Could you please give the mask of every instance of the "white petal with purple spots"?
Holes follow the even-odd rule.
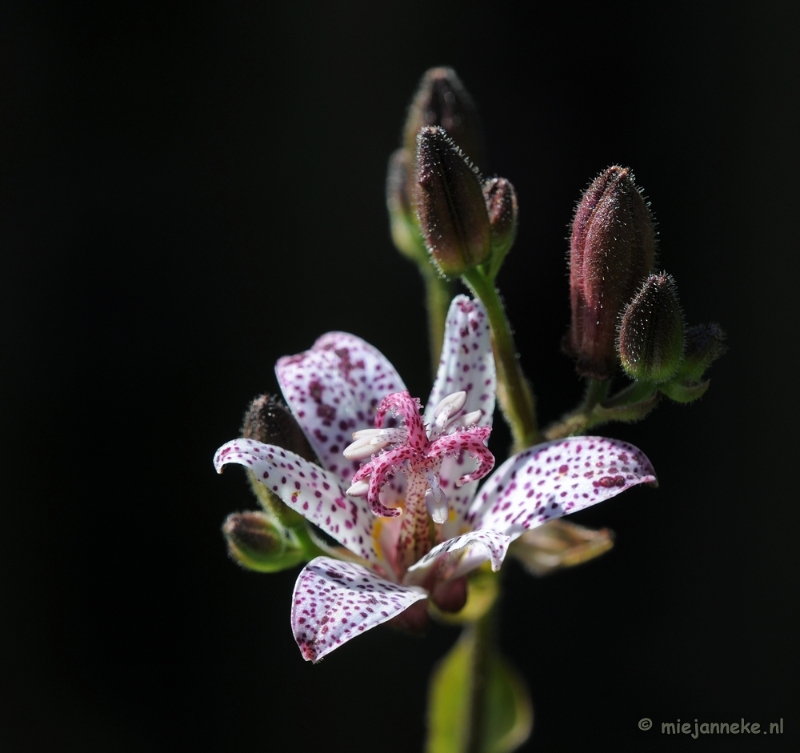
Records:
[[[227,463],[237,463],[251,470],[257,479],[278,496],[286,504],[333,537],[347,548],[372,563],[377,562],[372,533],[375,518],[370,511],[365,500],[346,496],[336,476],[286,450],[249,439],[238,439],[225,444],[215,453],[214,464],[219,473]]]
[[[463,390],[466,394],[466,400],[461,412],[466,413],[479,409],[484,413],[477,425],[491,425],[495,402],[496,382],[494,361],[492,353],[491,336],[487,315],[482,303],[460,294],[454,298],[448,311],[444,341],[436,378],[424,414],[424,420],[427,425],[433,423],[433,411],[445,397]]]
[[[436,379],[424,415],[424,421],[429,426],[433,420],[433,411],[443,398],[455,392],[464,391],[467,395],[465,404],[461,411],[462,415],[481,409],[482,415],[476,426],[491,426],[495,406],[496,384],[495,367],[491,342],[491,333],[486,312],[482,304],[462,294],[453,298],[447,317],[444,342]],[[474,464],[463,452],[461,458],[449,458],[444,461],[440,473],[440,483],[459,522],[463,519],[467,507],[475,493],[477,483],[471,483],[457,489],[455,483],[458,478],[471,470]]]
[[[406,581],[417,583],[424,581],[427,573],[434,567],[438,568],[437,579],[453,579],[465,574],[490,560],[493,572],[499,570],[505,557],[511,540],[509,536],[492,530],[476,530],[451,539],[436,546],[416,563],[410,567]]]
[[[524,530],[534,528],[548,521],[583,509],[610,498],[635,485],[644,483],[655,484],[656,479],[651,463],[641,451],[628,443],[602,437],[580,436],[542,444],[524,451],[506,461],[489,479],[472,505],[465,521],[471,527],[505,532],[515,540]]]
[[[317,557],[301,572],[295,586],[291,616],[293,633],[304,659],[317,662],[328,653],[347,641],[403,612],[416,602],[427,598],[427,593],[419,587],[399,585],[383,579],[365,567],[325,557]]]
[[[373,427],[376,409],[381,400],[389,394],[404,390],[405,386],[392,365],[378,350],[356,336],[333,331],[319,338],[309,350],[298,355],[281,358],[276,365],[276,373],[285,398],[306,434],[323,466],[328,470],[335,473],[346,483],[359,466],[359,461],[347,461],[341,453],[352,441],[352,431]]]

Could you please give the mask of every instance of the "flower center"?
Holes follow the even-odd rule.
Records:
[[[447,497],[442,488],[439,475],[443,460],[449,456],[456,457],[465,451],[480,461],[477,470],[458,478],[456,486],[480,479],[490,472],[495,459],[484,444],[492,428],[475,426],[483,414],[480,410],[462,414],[466,399],[466,392],[456,392],[444,398],[433,411],[431,424],[426,427],[421,417],[419,401],[405,391],[391,394],[384,398],[378,408],[375,419],[375,428],[358,431],[353,434],[354,442],[345,449],[344,454],[347,459],[368,460],[355,474],[347,493],[354,496],[366,496],[372,510],[377,516],[396,517],[404,512],[397,504],[405,503],[405,510],[415,518],[426,510],[435,523],[440,524],[447,520],[449,509]],[[395,428],[383,428],[384,421],[389,413],[401,419],[402,426]],[[404,490],[394,481],[398,473],[404,474],[406,482]],[[422,515],[423,520],[427,528],[427,515]]]

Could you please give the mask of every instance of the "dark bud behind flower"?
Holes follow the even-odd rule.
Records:
[[[616,332],[619,314],[637,291],[642,282],[652,271],[655,259],[655,234],[650,211],[629,169],[613,165],[599,175],[585,192],[576,210],[572,226],[570,257],[570,275],[572,322],[565,349],[577,359],[577,370],[583,376],[604,380],[611,378],[616,367]]]
[[[415,212],[409,191],[413,190],[414,178],[413,154],[404,149],[397,149],[390,157],[387,175],[386,192],[387,207],[389,211],[391,235],[396,248],[417,264],[429,264],[428,254],[420,232]]]
[[[431,68],[424,74],[410,106],[405,125],[403,138],[405,147],[412,155],[416,150],[416,138],[420,129],[427,126],[441,126],[478,166],[483,164],[483,141],[478,111],[471,97],[454,71],[447,67]]]
[[[315,453],[298,423],[286,405],[278,397],[265,394],[254,399],[245,413],[242,430],[243,437],[279,447],[290,451],[310,462],[318,463]],[[294,528],[304,525],[304,520],[301,515],[287,506],[248,469],[247,474],[253,491],[264,509],[283,524]]]
[[[260,572],[277,572],[295,566],[304,560],[304,552],[291,530],[282,528],[266,514],[256,511],[232,514],[227,517],[222,529],[227,542],[230,556],[243,567]]]
[[[289,450],[308,461],[316,462],[315,454],[298,423],[286,405],[276,396],[264,394],[254,399],[245,414],[242,430],[243,437]]]
[[[516,194],[512,184],[504,178],[493,178],[484,182],[483,191],[490,223],[492,242],[492,251],[490,277],[494,278],[499,270],[506,255],[512,246],[516,236],[518,221],[518,206]]]
[[[677,294],[677,288],[671,274],[651,274],[625,310],[619,328],[618,350],[622,366],[626,373],[634,379],[658,384],[667,381],[675,374],[683,358],[684,340],[684,321]]]
[[[416,201],[421,230],[432,259],[441,273],[449,277],[457,276],[487,260],[492,251],[492,234],[480,178],[475,169],[461,150],[441,127],[426,127],[421,129],[417,137],[417,168]]]

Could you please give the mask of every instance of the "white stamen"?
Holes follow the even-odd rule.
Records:
[[[469,427],[478,423],[483,414],[482,410],[479,409],[457,417],[448,422],[445,428],[449,431],[451,429],[457,427]]]
[[[366,459],[377,453],[390,443],[382,440],[378,437],[371,437],[367,436],[358,439],[343,450],[343,456],[349,460],[361,460]]]
[[[449,408],[448,415],[456,413],[462,409],[465,405],[467,396],[465,391],[461,391],[452,393],[441,400],[433,411],[434,418],[437,418],[443,410]]]
[[[441,435],[451,416],[458,413],[465,405],[467,396],[465,391],[461,391],[452,393],[441,400],[433,411],[433,416],[434,420],[429,432],[429,438],[432,442]]]
[[[353,432],[352,437],[353,439],[372,438],[379,436],[383,431],[382,429],[364,429]]]
[[[364,496],[368,493],[369,487],[369,482],[364,480],[355,483],[348,488],[346,492],[347,495],[357,497]]]

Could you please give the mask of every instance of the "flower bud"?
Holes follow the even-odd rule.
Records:
[[[416,138],[420,129],[427,126],[439,126],[478,164],[483,164],[483,141],[477,107],[452,68],[440,67],[428,70],[424,75],[410,106],[404,129],[404,144],[409,153],[414,154],[416,150]]]
[[[445,276],[456,276],[486,260],[492,252],[492,240],[490,224],[479,176],[464,154],[440,127],[425,127],[419,133],[417,139],[417,182],[416,204],[423,236],[436,266]]]
[[[316,462],[316,456],[299,424],[285,404],[276,396],[264,394],[254,399],[245,414],[242,430],[243,437],[289,450],[309,461]]]
[[[686,381],[699,381],[712,362],[725,353],[727,347],[724,342],[725,334],[719,325],[715,323],[692,326],[686,330],[684,359],[678,372],[678,377]]]
[[[650,275],[625,310],[620,323],[619,331],[618,348],[621,364],[626,373],[634,379],[657,384],[668,380],[674,375],[683,357],[684,337],[684,325],[682,312],[678,301],[676,285],[672,276],[663,273]]]
[[[303,550],[291,530],[281,528],[265,514],[260,512],[233,513],[227,517],[222,529],[227,542],[230,556],[244,567],[260,572],[275,572],[295,566],[304,560]]]
[[[611,531],[607,529],[595,530],[577,525],[566,520],[553,520],[544,525],[527,531],[511,545],[509,553],[519,560],[527,571],[532,575],[541,576],[547,575],[559,569],[580,564],[603,554],[613,548],[613,539]]]
[[[387,172],[386,197],[390,220],[391,235],[396,248],[417,264],[429,264],[428,253],[421,235],[409,192],[413,187],[413,155],[404,149],[398,149],[391,155]]]
[[[490,277],[495,277],[501,266],[505,256],[511,248],[516,236],[518,220],[518,208],[516,194],[512,184],[504,178],[492,178],[483,183],[483,192],[489,217],[492,240],[492,252]]]
[[[264,394],[254,399],[245,413],[242,430],[243,437],[289,450],[308,461],[318,463],[316,455],[294,416],[281,400],[275,396]],[[304,519],[300,514],[289,507],[248,469],[247,474],[252,490],[265,510],[284,525],[294,528],[304,525]]]
[[[673,378],[667,383],[658,388],[671,399],[680,403],[688,403],[698,399],[706,392],[710,384],[709,380],[701,381],[704,374],[713,361],[724,353],[728,349],[724,343],[725,334],[718,324],[711,324],[694,326],[686,330],[684,359]]]
[[[604,380],[612,377],[616,364],[616,332],[619,313],[631,299],[643,281],[652,270],[655,258],[655,236],[651,214],[629,169],[613,165],[598,176],[584,194],[576,210],[572,226],[570,257],[570,275],[572,323],[565,349],[577,359],[577,370],[583,376]]]

